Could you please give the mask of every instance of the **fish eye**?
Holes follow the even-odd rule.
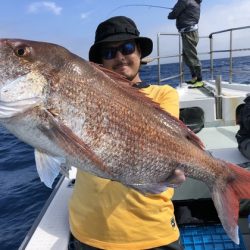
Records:
[[[19,47],[14,50],[14,51],[16,55],[16,56],[21,57],[23,57],[29,55],[30,50],[26,47]]]

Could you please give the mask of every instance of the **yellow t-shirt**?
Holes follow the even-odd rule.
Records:
[[[118,182],[100,178],[78,170],[74,190],[69,205],[69,209],[70,229],[75,238],[84,243],[100,249],[133,250],[146,249],[169,244],[175,241],[179,238],[179,231],[175,221],[173,204],[171,200],[174,192],[172,188],[168,188],[164,193],[146,196],[132,189],[125,186]],[[179,103],[177,91],[173,88],[167,85],[161,86],[155,85],[151,85],[140,90],[159,104],[165,110],[177,117],[179,116]]]

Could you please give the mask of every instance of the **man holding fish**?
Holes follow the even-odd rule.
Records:
[[[0,123],[14,135],[34,148],[36,165],[41,180],[50,188],[59,171],[66,172],[72,165],[79,169],[74,193],[70,203],[70,221],[71,231],[80,244],[79,249],[165,249],[181,249],[178,229],[175,221],[172,201],[173,189],[169,188],[169,184],[175,185],[182,182],[184,175],[176,170],[181,169],[186,176],[200,180],[207,185],[222,225],[228,235],[235,243],[239,244],[238,223],[240,199],[250,199],[250,174],[247,170],[229,162],[214,158],[204,150],[204,146],[200,139],[178,119],[178,100],[176,90],[168,86],[150,86],[141,83],[138,73],[141,57],[147,56],[152,51],[152,42],[146,38],[140,38],[138,30],[132,20],[123,17],[116,17],[98,26],[95,44],[90,48],[90,59],[105,66],[88,62],[59,45],[49,43],[19,39],[0,39]],[[82,172],[83,171],[102,178],[96,178]],[[101,61],[96,60],[94,55],[100,55]],[[109,41],[109,36],[118,39]],[[119,26],[113,21],[118,19]]]
[[[78,171],[74,190],[70,205],[70,224],[72,233],[75,239],[70,244],[74,249],[159,249],[180,250],[182,247],[179,241],[179,231],[175,221],[173,205],[171,199],[174,193],[173,188],[169,188],[165,191],[160,193],[146,196],[133,189],[125,186],[118,182],[104,179],[94,176],[82,171]],[[144,37],[140,37],[136,25],[131,19],[121,16],[117,16],[109,19],[103,22],[97,27],[95,41],[94,45],[90,48],[89,55],[90,61],[103,65],[103,67],[120,74],[134,83],[134,89],[139,88],[141,92],[153,99],[156,102],[160,104],[161,108],[167,111],[178,118],[179,114],[178,91],[167,85],[162,86],[145,84],[140,78],[139,71],[141,59],[150,54],[153,46],[151,39]],[[181,183],[185,178],[182,171],[175,170],[176,178],[171,179],[173,184]]]

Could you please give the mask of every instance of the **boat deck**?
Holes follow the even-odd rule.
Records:
[[[184,83],[183,82],[182,86],[177,88],[179,94],[180,102],[180,107],[181,109],[193,107],[197,107],[201,108],[204,112],[204,126],[207,127],[228,126],[235,125],[235,120],[236,110],[238,106],[242,103],[248,93],[250,93],[250,85],[246,85],[242,84],[241,89],[239,89],[239,85],[235,84],[221,83],[221,91],[219,95],[215,85],[215,81],[204,81],[204,87],[200,88],[196,88],[190,89],[188,84]],[[218,106],[219,104],[222,112],[220,117],[218,118]]]

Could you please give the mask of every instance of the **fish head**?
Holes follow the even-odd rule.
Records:
[[[40,62],[36,57],[36,52],[34,48],[30,42],[22,40],[12,40],[4,39],[0,41],[0,91],[0,101],[14,101],[41,95],[41,89],[44,84],[44,80],[41,74],[35,69],[39,67]]]
[[[0,119],[9,118],[26,111],[31,108],[44,104],[46,101],[46,97],[49,93],[51,80],[55,74],[55,72],[59,70],[62,64],[65,64],[65,56],[60,56],[63,54],[67,54],[61,46],[55,46],[55,44],[17,39],[0,39]],[[61,53],[58,53],[58,49]]]

